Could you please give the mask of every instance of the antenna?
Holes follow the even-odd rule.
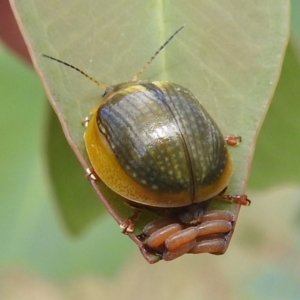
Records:
[[[98,81],[81,70],[74,66],[61,60],[55,58],[48,55],[42,54],[42,56],[43,56],[65,65],[75,70],[83,75],[95,83],[99,86],[106,90],[107,88],[108,87],[104,84]]]
[[[184,27],[186,25],[183,25],[177,29],[165,42],[154,54],[147,62],[137,73],[133,78],[132,81],[137,81],[140,76],[156,57],[165,47]],[[42,54],[42,56],[60,63],[65,65],[75,70],[83,75],[87,78],[95,83],[102,88],[106,90],[108,88],[105,84],[98,81],[84,72],[78,68],[68,63],[61,60],[45,54]]]
[[[177,34],[178,33],[183,29],[185,25],[183,25],[175,31],[166,41],[154,54],[147,62],[137,73],[133,78],[132,81],[137,81],[138,79],[145,70],[151,63],[155,58],[165,47]]]

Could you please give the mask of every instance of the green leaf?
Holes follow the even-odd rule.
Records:
[[[298,34],[298,39],[300,36],[300,20],[299,16],[300,6],[300,2],[297,0],[291,0],[291,24],[293,32]]]
[[[108,85],[129,81],[137,71],[170,35],[182,24],[186,24],[185,28],[159,56],[141,77],[151,80],[167,80],[178,83],[190,89],[207,109],[216,121],[225,135],[235,133],[243,137],[243,142],[238,148],[230,149],[234,163],[235,171],[228,190],[231,195],[244,193],[248,176],[256,138],[278,80],[289,33],[289,2],[285,0],[271,0],[256,2],[244,0],[236,1],[228,0],[215,2],[211,1],[178,1],[174,2],[144,1],[78,1],[70,0],[61,2],[51,1],[44,2],[12,0],[13,8],[26,38],[35,65],[42,79],[52,104],[59,117],[68,140],[84,167],[89,166],[82,137],[84,132],[81,121],[101,96],[102,91],[84,77],[70,69],[45,59],[40,53],[47,54],[71,63],[97,79]],[[114,217],[121,222],[133,213],[118,197],[100,183],[94,186],[98,193],[104,195],[106,205]],[[239,206],[227,204],[227,208],[238,214]]]
[[[100,204],[99,206],[99,200],[94,193],[88,180],[81,180],[84,176],[83,171],[70,147],[67,143],[57,118],[51,107],[48,111],[48,115],[47,130],[45,134],[46,142],[46,151],[51,182],[54,189],[55,197],[59,210],[62,214],[62,218],[69,230],[74,234],[78,234],[90,224],[94,220],[105,213],[104,205]]]
[[[117,224],[110,218],[103,218],[98,222],[94,222],[92,228],[81,235],[81,239],[75,239],[64,230],[58,217],[56,207],[53,203],[53,194],[49,186],[49,179],[45,170],[45,139],[47,112],[44,92],[38,78],[33,70],[18,59],[10,52],[2,47],[0,42],[0,84],[1,88],[0,115],[0,131],[2,139],[1,146],[0,167],[0,239],[1,243],[0,256],[0,272],[9,267],[25,269],[56,279],[71,278],[84,272],[101,274],[103,276],[110,276],[116,273],[128,258],[129,253],[132,253],[133,246],[125,236],[121,234]],[[2,278],[0,273],[0,290]],[[1,297],[0,291],[0,299],[4,299],[8,297]],[[87,180],[83,177],[83,183]]]
[[[258,140],[256,151],[252,167],[252,171],[253,176],[250,177],[250,186],[254,188],[258,188],[262,189],[271,186],[283,183],[294,182],[296,183],[300,181],[300,164],[296,162],[299,155],[300,141],[298,137],[300,124],[299,112],[300,78],[300,64],[296,54],[300,51],[295,39],[289,44],[284,61],[281,76],[274,97]]]

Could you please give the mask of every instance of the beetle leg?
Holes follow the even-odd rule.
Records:
[[[88,168],[84,171],[86,171],[86,178],[90,181],[95,181],[99,179],[98,175],[96,173],[92,167],[89,167],[91,168]]]
[[[230,202],[231,202],[242,205],[247,206],[249,206],[251,204],[251,200],[248,199],[246,194],[241,194],[243,195],[233,195],[235,196],[229,195],[219,195],[218,197],[225,201]]]
[[[90,117],[85,117],[82,122],[81,122],[84,127],[87,127],[90,120]]]
[[[122,230],[122,233],[125,234],[126,234],[134,232],[134,223],[130,218],[128,219],[119,225]]]
[[[122,233],[125,234],[131,233],[134,232],[135,227],[135,223],[139,218],[142,212],[142,209],[136,208],[133,209],[135,210],[132,216],[127,219],[119,225],[122,230]]]
[[[241,136],[237,136],[233,134],[231,134],[225,138],[225,142],[230,146],[238,146],[241,141],[242,143],[242,138]]]
[[[233,195],[235,196],[229,195],[225,195],[225,193],[227,189],[227,187],[221,191],[218,195],[219,198],[225,201],[234,203],[246,206],[249,206],[251,204],[251,200],[247,198],[247,196],[246,194],[238,195]]]

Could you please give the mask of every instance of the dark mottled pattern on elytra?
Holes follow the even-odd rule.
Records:
[[[121,84],[115,88],[115,94],[98,109],[97,121],[109,144],[124,170],[138,183],[150,189],[164,192],[189,191],[192,197],[195,190],[202,186],[206,186],[218,179],[221,175],[227,159],[227,149],[222,134],[213,120],[190,91],[178,85],[166,82],[158,82],[138,81],[130,86],[126,85],[126,94]]]

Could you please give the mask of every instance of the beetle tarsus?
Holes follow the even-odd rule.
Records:
[[[219,195],[219,196],[222,200],[235,203],[241,205],[246,206],[250,206],[251,202],[252,201],[248,199],[246,194],[241,194],[243,195],[234,195],[236,196],[228,195]]]
[[[90,181],[96,181],[100,178],[98,176],[92,167],[88,168],[86,170],[86,178]]]
[[[142,212],[142,210],[137,208],[134,208],[135,210],[132,216],[130,217],[119,225],[122,230],[122,233],[125,234],[133,233],[135,229],[135,223],[139,218]]]
[[[124,234],[133,233],[134,231],[134,223],[130,218],[128,219],[127,220],[120,224],[120,228],[122,229],[122,233]]]
[[[242,137],[240,136],[236,136],[235,134],[231,134],[225,138],[225,140],[227,144],[227,145],[232,146],[238,146],[241,141],[242,143]]]
[[[87,128],[88,124],[90,120],[90,118],[89,117],[85,117],[83,121],[81,122],[83,126]]]

